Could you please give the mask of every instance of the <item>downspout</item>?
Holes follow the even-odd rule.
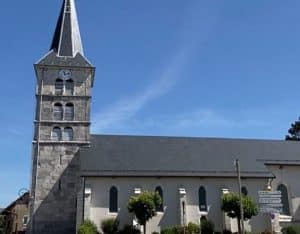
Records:
[[[82,202],[82,221],[84,221],[85,213],[85,186],[86,188],[85,181],[85,177],[83,177],[82,180],[83,180],[83,184],[82,197],[83,201]]]

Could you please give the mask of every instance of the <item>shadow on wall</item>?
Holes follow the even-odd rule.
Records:
[[[298,207],[295,209],[295,212],[293,216],[293,222],[295,222],[300,225],[300,198],[297,198],[297,201],[295,205]]]
[[[157,216],[152,218],[154,220],[149,221],[149,223],[155,223],[161,229],[163,229],[171,226],[178,225],[180,221],[180,214],[178,213],[180,209],[179,204],[180,206],[180,196],[179,198],[177,187],[175,191],[170,191],[163,193],[163,205],[164,209],[162,210],[165,212],[158,212]],[[168,196],[168,194],[173,194],[173,196]]]
[[[51,172],[45,179],[43,177],[44,183],[50,183],[54,180],[56,181],[38,208],[33,215],[32,223],[29,225],[33,227],[32,234],[41,234],[39,233],[48,234],[72,234],[76,233],[76,214],[78,185],[80,184],[79,171],[80,162],[79,157],[79,150],[73,157],[66,168],[62,173],[59,179],[56,179],[55,176],[51,176]],[[44,191],[39,191],[35,194],[42,196]],[[40,187],[44,187],[41,184]]]

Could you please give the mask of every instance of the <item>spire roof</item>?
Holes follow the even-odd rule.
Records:
[[[77,17],[76,9],[74,0],[63,0],[61,11],[58,19],[50,50],[54,50],[58,56],[62,56],[75,57],[77,53],[81,53],[83,56],[83,50],[80,33]]]

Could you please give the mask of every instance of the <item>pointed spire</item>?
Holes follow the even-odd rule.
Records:
[[[78,52],[84,55],[83,50],[80,33],[77,17],[76,9],[74,0],[63,0],[63,4],[61,10],[54,35],[50,49],[55,51],[58,56],[62,56],[75,57]]]

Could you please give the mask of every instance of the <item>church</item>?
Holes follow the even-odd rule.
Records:
[[[148,222],[147,234],[175,225],[185,225],[190,222],[198,224],[203,216],[214,222],[216,231],[221,232],[225,230],[237,231],[236,220],[229,219],[221,210],[221,196],[225,193],[238,190],[234,160],[238,159],[241,165],[242,191],[258,202],[258,192],[269,187],[273,190],[280,190],[282,195],[282,212],[279,216],[279,222],[287,224],[300,222],[300,187],[297,180],[300,176],[300,146],[298,142],[279,140],[234,139],[184,137],[140,136],[97,135],[90,134],[90,121],[92,90],[95,76],[95,68],[84,55],[75,4],[75,0],[64,0],[57,23],[50,49],[34,66],[36,77],[36,109],[34,125],[34,135],[32,149],[32,176],[30,196],[30,227],[28,232],[34,234],[75,234],[77,226],[87,219],[92,220],[101,232],[101,221],[110,218],[118,219],[121,225],[134,223],[134,216],[127,211],[128,198],[144,191],[156,191],[161,195],[163,202],[155,217]],[[261,213],[244,224],[248,232],[260,232],[270,228],[271,222],[269,214]]]

